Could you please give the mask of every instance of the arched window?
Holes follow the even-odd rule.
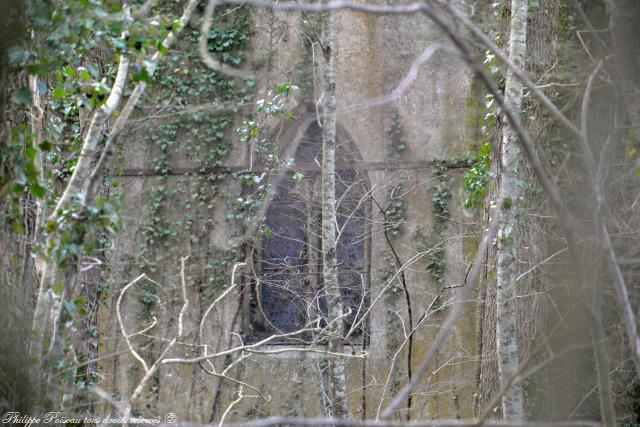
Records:
[[[293,171],[280,184],[266,214],[265,224],[269,230],[261,240],[254,262],[259,282],[252,287],[247,338],[251,341],[257,341],[275,334],[295,332],[307,327],[324,327],[327,310],[322,277],[321,204],[321,161],[322,133],[316,123],[310,126],[295,153],[295,169],[305,174],[302,180],[293,178]],[[346,332],[360,319],[366,306],[367,290],[367,276],[365,266],[367,233],[366,216],[368,202],[365,198],[367,185],[354,166],[354,155],[339,142],[336,155],[336,202],[339,237],[336,251],[339,282],[343,299],[343,310],[351,313],[344,318]],[[272,343],[298,343],[309,342],[315,335],[310,331],[290,338],[273,340]],[[361,339],[363,329],[361,324],[351,334],[352,341],[356,342]]]

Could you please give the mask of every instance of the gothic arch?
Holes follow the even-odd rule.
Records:
[[[280,332],[289,333],[315,322],[323,323],[326,311],[322,281],[322,260],[320,192],[322,130],[314,119],[301,130],[300,126],[283,134],[295,147],[284,147],[285,152],[294,159],[294,170],[304,174],[301,180],[291,172],[278,182],[277,191],[266,213],[265,223],[269,231],[261,237],[254,262],[259,280],[252,293],[247,338],[255,341]],[[367,176],[358,172],[357,165],[362,157],[344,130],[340,129],[337,136],[336,171],[336,193],[339,234],[337,253],[339,274],[344,304],[352,313],[346,320],[347,331],[362,316],[363,307],[367,307],[370,257],[369,226],[370,208],[365,196],[369,187]],[[309,343],[314,334],[306,333],[284,340],[275,340],[279,343]],[[361,325],[351,336],[356,341],[361,341],[364,329]],[[294,134],[303,135],[296,141]]]

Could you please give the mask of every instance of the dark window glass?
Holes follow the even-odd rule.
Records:
[[[321,159],[321,134],[317,125],[311,128],[297,150],[295,164],[305,166],[305,177],[302,183],[296,183],[289,177],[282,183],[267,212],[266,225],[271,232],[262,238],[255,262],[256,270],[260,279],[259,286],[252,286],[248,340],[255,342],[274,334],[297,331],[319,319],[319,326],[324,326],[327,313],[322,280],[320,171],[316,161]],[[364,287],[365,217],[364,185],[353,168],[349,155],[339,146],[337,156],[338,162],[336,176],[337,219],[340,232],[337,249],[338,274],[345,312],[350,311],[350,315],[345,317],[345,331],[349,330],[365,309],[363,302],[366,294]],[[298,343],[311,341],[313,333],[304,333],[291,338],[275,340],[271,343]],[[363,331],[359,326],[351,336],[352,341],[358,341]]]

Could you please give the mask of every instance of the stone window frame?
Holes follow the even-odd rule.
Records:
[[[298,219],[303,224],[305,250],[313,247],[320,248],[319,226],[321,218],[319,200],[308,200],[309,193],[320,194],[320,168],[316,158],[311,164],[308,157],[304,163],[299,160],[299,152],[303,142],[294,150],[295,168],[302,167],[305,177],[302,181],[293,183],[293,172],[289,172],[282,184],[287,190],[284,198],[275,197],[271,202],[268,210],[266,222],[269,223],[269,210],[278,211],[280,203],[286,210],[301,201],[306,210]],[[360,268],[356,271],[342,268],[345,258],[353,255],[338,248],[338,257],[339,273],[341,280],[347,275],[358,275],[359,287],[361,294],[356,297],[358,304],[349,304],[352,308],[351,317],[345,326],[346,331],[368,311],[370,299],[371,239],[371,199],[361,200],[358,207],[362,215],[361,251]],[[272,313],[257,301],[266,302],[264,297],[258,299],[257,295],[265,291],[264,283],[250,280],[243,299],[244,310],[243,339],[248,343],[255,343],[273,334],[278,334],[278,326],[282,326],[282,321],[277,325],[265,320]],[[304,282],[317,291],[308,292],[304,297],[313,301],[304,307],[308,312],[310,307],[314,307],[317,315],[323,311],[322,302],[323,297],[319,297],[319,284],[318,279],[321,275],[321,251],[312,250],[303,258],[307,261],[303,264],[296,263],[294,258],[286,266],[292,270],[292,279]],[[336,175],[338,188],[346,170],[356,181],[353,187],[360,186],[359,197],[365,197],[369,185],[368,176],[358,171],[357,164],[360,160],[359,152],[339,126],[337,140],[342,156],[337,155]],[[369,323],[366,318],[351,335],[345,343],[357,346],[367,344],[369,333]],[[315,343],[312,334],[302,334],[292,338],[270,340],[268,345],[307,345]],[[256,276],[261,277],[265,272],[264,251],[264,240],[269,240],[264,238],[255,246],[253,266]],[[303,131],[306,136],[319,130],[316,124],[312,123]],[[352,296],[354,291],[346,291],[342,295]],[[338,210],[342,201],[337,193]],[[353,222],[355,214],[346,219]],[[301,325],[305,322],[301,320],[296,324]],[[261,322],[256,322],[256,318],[262,318]],[[279,236],[286,239],[292,236]],[[282,271],[274,274],[284,274]]]

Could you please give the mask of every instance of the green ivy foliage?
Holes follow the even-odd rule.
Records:
[[[448,168],[444,163],[436,166],[434,169],[435,181],[430,189],[432,202],[436,219],[440,218],[440,220],[449,218],[450,214],[449,206],[449,202],[452,196],[450,185],[450,178],[447,174]]]
[[[406,224],[407,208],[406,202],[404,196],[399,195],[392,199],[385,213],[386,221],[385,227],[390,231],[393,236],[396,236],[402,233]]]
[[[399,113],[396,112],[392,117],[391,123],[389,127],[385,128],[385,132],[387,136],[385,139],[385,144],[390,152],[394,157],[398,158],[407,150],[408,142],[403,134],[402,125]]]
[[[206,243],[214,232],[214,210],[227,200],[219,195],[232,177],[224,168],[226,160],[236,144],[234,129],[238,112],[243,111],[253,98],[255,80],[233,78],[210,69],[203,63],[198,50],[202,15],[196,14],[189,26],[184,30],[176,47],[167,53],[167,58],[158,68],[153,88],[146,94],[143,103],[159,111],[157,118],[142,111],[135,120],[142,122],[134,137],[140,139],[157,178],[150,178],[154,183],[149,193],[147,205],[148,209],[142,226],[143,240],[139,256],[133,261],[140,270],[155,276],[161,271],[166,272],[166,265],[175,264],[183,254],[176,251],[186,243],[181,241],[181,236],[188,235],[192,243],[201,250],[191,262],[204,267],[189,278],[191,283],[197,283],[202,293],[211,297],[226,283],[229,268],[238,257],[237,248],[222,249]],[[208,32],[208,50],[221,62],[234,67],[244,66],[252,32],[248,6],[214,16],[213,28]],[[145,285],[140,296],[143,317],[150,316],[158,302],[156,286]],[[197,168],[197,172],[180,178],[169,178],[181,158],[186,158]],[[166,15],[173,13],[170,4],[164,4]],[[119,163],[124,163],[124,153],[120,153]],[[187,193],[192,197],[180,197]]]
[[[451,178],[448,174],[448,170],[447,165],[444,164],[435,166],[434,175],[435,180],[430,189],[433,213],[433,219],[431,231],[428,237],[423,234],[421,239],[426,248],[424,249],[430,251],[427,257],[427,262],[426,269],[437,283],[443,283],[446,266],[445,257],[446,257],[444,245],[442,243],[447,220],[450,218],[450,211],[449,204],[452,197],[452,193],[450,188]]]
[[[108,200],[104,198],[99,198],[95,206],[90,206],[83,210],[80,199],[76,198],[70,205],[62,209],[59,215],[45,225],[45,235],[56,232],[60,235],[60,244],[55,246],[46,248],[48,256],[53,256],[58,265],[65,266],[83,255],[94,256],[97,251],[109,245],[112,237],[120,230],[118,199]]]
[[[160,14],[150,21],[131,19],[141,3],[133,1],[131,9],[125,10],[119,0],[33,0],[26,2],[11,2],[6,12],[12,21],[11,36],[3,40],[0,51],[2,64],[8,74],[16,77],[10,82],[1,82],[5,85],[2,102],[9,101],[5,109],[9,119],[9,129],[0,145],[0,190],[3,196],[9,191],[10,208],[0,213],[0,224],[9,223],[19,232],[25,232],[20,225],[22,213],[18,206],[23,195],[28,193],[41,200],[49,192],[55,197],[56,188],[54,179],[65,181],[77,161],[81,134],[80,109],[85,109],[88,114],[106,101],[115,72],[115,64],[119,55],[128,55],[132,63],[136,64],[133,80],[139,80],[145,66],[143,58],[149,50],[159,48],[161,40],[170,32],[178,28],[175,20]],[[44,141],[35,144],[29,118],[33,101],[26,77],[36,75],[43,108],[47,110],[47,121],[44,125]],[[42,183],[36,160],[39,151],[53,165],[52,176]]]
[[[236,178],[242,182],[247,193],[236,199],[234,218],[242,220],[245,225],[259,221],[256,215],[260,210],[266,197],[275,194],[275,189],[267,183],[267,176],[273,171],[281,168],[290,169],[291,176],[294,181],[298,182],[304,179],[304,173],[295,170],[294,159],[281,159],[280,154],[280,144],[277,136],[270,136],[271,127],[269,123],[274,119],[278,119],[281,124],[296,119],[289,109],[291,102],[298,93],[299,87],[285,81],[267,93],[267,97],[256,101],[256,108],[255,117],[243,121],[243,125],[236,130],[242,142],[250,145],[258,160],[267,167],[268,171],[259,173],[247,171],[235,174]],[[262,224],[258,230],[260,234],[265,234],[270,237],[271,232],[266,225]]]
[[[480,152],[473,160],[463,182],[463,188],[466,192],[467,197],[465,198],[463,203],[465,208],[469,209],[474,208],[479,208],[483,206],[487,188],[489,184],[492,175],[491,168],[491,155],[492,149],[490,143],[484,143],[481,148]]]

